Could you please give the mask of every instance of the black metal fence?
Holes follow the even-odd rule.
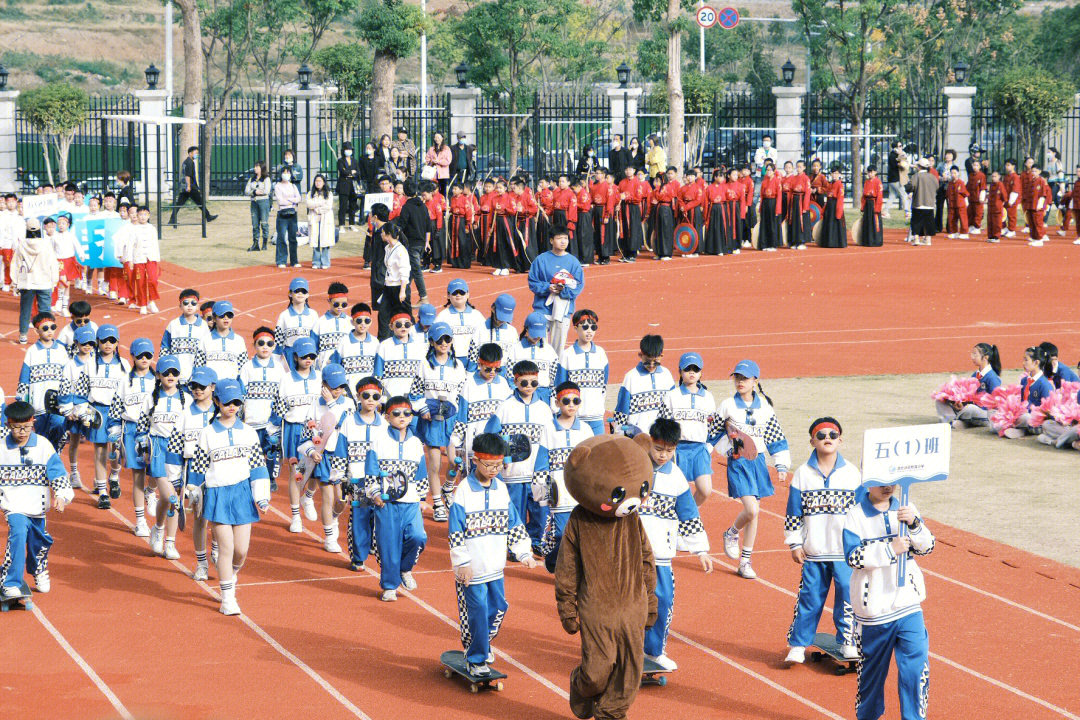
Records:
[[[209,179],[211,195],[241,195],[255,163],[261,159],[272,168],[280,163],[285,149],[296,147],[298,129],[296,125],[296,107],[293,98],[258,94],[249,96],[233,95],[223,106],[218,98],[212,104],[203,106],[202,119],[207,120],[223,113],[216,127],[209,152],[211,159]],[[179,133],[174,133],[173,151],[165,172],[177,172],[186,154],[186,148],[179,147]]]
[[[538,177],[558,173],[575,173],[584,150],[591,147],[599,158],[606,157],[611,144],[612,122],[610,103],[606,95],[592,94],[581,95],[570,91],[551,91],[535,94],[533,106],[533,150],[531,162],[523,162],[522,169]]]
[[[1076,103],[1058,122],[1045,126],[1026,127],[997,112],[993,106],[977,98],[974,105],[972,121],[972,141],[980,146],[983,159],[988,160],[993,169],[1002,170],[1005,160],[1010,159],[1022,165],[1027,156],[1033,157],[1042,169],[1049,160],[1049,148],[1056,148],[1066,176],[1072,178],[1080,161],[1080,102]]]

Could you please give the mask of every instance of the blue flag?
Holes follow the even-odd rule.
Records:
[[[101,218],[92,219],[84,216],[75,221],[73,228],[77,241],[76,251],[80,264],[88,268],[122,267],[116,256],[114,242],[114,234],[124,225],[125,221],[117,217]]]

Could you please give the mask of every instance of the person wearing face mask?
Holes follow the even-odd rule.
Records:
[[[621,180],[625,175],[625,169],[631,162],[630,153],[623,145],[623,135],[617,134],[612,137],[611,147],[609,152],[608,167],[612,174],[617,180]]]
[[[771,160],[775,167],[778,162],[778,152],[773,145],[773,137],[769,134],[762,135],[762,146],[755,151],[754,160],[754,165],[759,171],[764,178],[766,162]]]
[[[169,222],[174,229],[177,225],[177,214],[179,210],[189,199],[202,209],[207,222],[211,222],[216,219],[217,215],[211,215],[205,206],[205,202],[198,181],[198,146],[192,146],[187,149],[187,157],[182,164],[181,173],[182,177],[180,185],[180,192],[175,200]]]
[[[294,267],[300,267],[297,257],[297,209],[301,201],[301,196],[297,186],[293,182],[293,177],[289,165],[285,165],[280,174],[280,179],[274,188],[274,198],[277,208],[275,243],[275,249],[276,261],[278,268],[286,268],[286,261]]]
[[[457,141],[451,148],[451,163],[449,169],[452,183],[462,183],[472,180],[475,176],[476,171],[475,160],[475,146],[466,143],[466,132],[461,131],[457,132]]]
[[[298,189],[301,185],[304,177],[303,169],[295,159],[295,153],[290,147],[283,152],[283,161],[279,169],[279,173],[287,169],[291,171],[291,181]]]
[[[586,144],[582,149],[576,169],[576,174],[580,176],[589,177],[594,173],[597,163],[594,149],[590,144]]]
[[[339,201],[338,216],[338,225],[341,230],[358,230],[355,219],[358,199],[361,195],[359,184],[360,179],[360,169],[357,159],[353,157],[353,148],[351,142],[347,141],[342,144],[342,154],[337,163],[338,178],[336,189]]]

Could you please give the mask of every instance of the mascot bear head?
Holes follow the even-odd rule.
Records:
[[[597,516],[613,518],[626,516],[637,510],[651,489],[653,477],[653,466],[643,444],[622,436],[599,435],[587,439],[573,449],[564,467],[564,478],[567,489],[583,508]]]

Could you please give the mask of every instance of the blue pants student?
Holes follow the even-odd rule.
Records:
[[[549,507],[541,505],[533,499],[530,482],[508,482],[507,487],[510,497],[510,502],[523,520],[533,548],[539,549],[542,542]]]
[[[861,649],[862,658],[858,667],[858,687],[856,701],[856,720],[877,720],[885,713],[884,688],[892,656],[895,652],[898,675],[898,690],[902,720],[924,720],[927,710],[929,682],[928,649],[928,635],[921,610],[897,620],[879,625],[858,625],[855,632],[856,643]]]
[[[357,564],[363,564],[371,552],[372,539],[373,509],[369,504],[351,508],[347,532],[347,539],[351,562]]]
[[[34,432],[46,438],[53,445],[54,449],[58,452],[63,448],[67,441],[67,433],[66,420],[65,416],[48,413],[43,413],[35,416],[34,421]]]
[[[656,564],[657,581],[655,593],[658,599],[657,612],[657,620],[655,624],[645,629],[644,651],[646,655],[655,657],[664,654],[668,634],[673,613],[674,582],[671,564],[664,565]]]
[[[803,565],[794,618],[787,636],[789,647],[806,647],[812,644],[823,608],[828,595],[830,583],[835,586],[833,617],[837,641],[841,644],[854,644],[852,633],[852,611],[850,603],[850,590],[851,568],[843,561],[812,562],[807,560]]]
[[[550,512],[546,523],[544,536],[541,546],[544,557],[545,567],[550,573],[554,573],[563,534],[571,512]]]
[[[423,525],[419,503],[405,503],[391,502],[380,508],[375,508],[375,521],[374,525],[380,565],[380,585],[383,590],[395,589],[402,584],[401,574],[412,570],[425,546],[427,538]]]
[[[280,471],[280,464],[281,450],[280,445],[275,445],[270,442],[270,428],[264,428],[256,430],[258,435],[261,447],[263,451],[268,473],[272,481],[275,481]],[[274,433],[277,434],[275,428]]]
[[[489,652],[491,642],[497,635],[508,607],[504,591],[504,582],[501,577],[487,582],[470,585],[456,584],[461,640],[467,662],[476,665],[485,663]]]
[[[3,563],[0,567],[4,587],[21,587],[25,572],[35,575],[47,569],[48,556],[49,550],[54,541],[46,529],[46,521],[44,517],[31,517],[17,513],[9,513],[6,517],[8,525],[8,542]]]

